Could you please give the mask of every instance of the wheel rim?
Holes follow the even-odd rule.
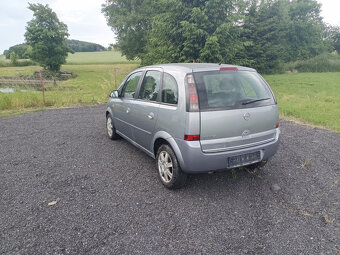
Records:
[[[173,176],[173,165],[171,157],[168,152],[164,151],[161,151],[158,158],[158,167],[160,176],[163,182],[168,183],[172,180]]]
[[[107,120],[107,131],[109,136],[111,137],[113,134],[113,128],[112,121],[111,117],[108,117]]]

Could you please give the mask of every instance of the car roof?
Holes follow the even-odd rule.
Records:
[[[165,70],[182,71],[186,73],[191,72],[212,71],[220,70],[222,68],[236,68],[237,70],[244,71],[255,71],[257,70],[247,67],[225,64],[207,63],[171,63],[167,64],[163,64],[148,66],[143,67],[140,69],[161,68]]]

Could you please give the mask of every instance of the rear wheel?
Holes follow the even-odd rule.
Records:
[[[108,115],[107,113],[106,121],[107,133],[109,138],[113,140],[115,140],[119,138],[119,136],[116,132],[116,130],[113,124],[112,114],[111,116],[110,112]]]
[[[159,147],[156,158],[156,165],[158,170],[158,174],[160,179],[164,186],[168,188],[169,189],[173,189],[182,187],[185,183],[187,176],[181,169],[179,165],[175,154],[172,149],[169,145],[164,144]]]

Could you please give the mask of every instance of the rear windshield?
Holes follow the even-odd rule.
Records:
[[[195,82],[197,87],[199,99],[199,104],[200,110],[214,110],[235,109],[246,108],[270,105],[275,103],[274,99],[270,90],[267,85],[262,79],[258,73],[249,71],[211,71],[209,72],[200,72],[194,73]]]

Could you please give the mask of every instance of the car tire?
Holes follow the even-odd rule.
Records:
[[[120,138],[120,137],[116,132],[116,130],[113,123],[113,119],[111,114],[109,114],[111,113],[107,114],[106,119],[106,123],[107,133],[108,137],[112,140],[116,140]]]
[[[157,152],[156,159],[156,164],[158,175],[160,180],[166,188],[170,189],[174,189],[182,187],[185,183],[187,178],[187,174],[182,171],[179,164],[176,156],[171,147],[166,144],[162,144],[159,148]]]

